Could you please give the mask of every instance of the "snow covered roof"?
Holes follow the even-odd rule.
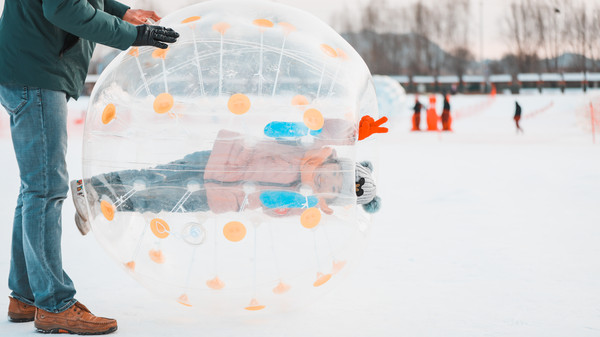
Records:
[[[536,81],[536,82],[540,80],[540,75],[536,73],[524,73],[520,74],[517,74],[517,78],[518,80],[524,82],[522,81],[529,82]]]
[[[494,75],[490,75],[489,77],[489,81],[492,83],[508,82],[512,82],[512,75],[508,74],[496,74]]]
[[[542,73],[541,76],[541,80],[544,81],[562,81],[562,75],[558,73]]]
[[[464,83],[480,83],[485,82],[485,80],[483,76],[479,75],[463,75],[462,78]]]
[[[584,79],[584,73],[564,73],[563,76],[564,80],[568,82],[583,81]]]
[[[435,83],[435,79],[434,76],[413,76],[413,82],[416,83]]]
[[[437,79],[438,83],[456,83],[460,82],[459,77],[454,75],[450,75],[446,76],[438,76]]]
[[[410,81],[410,80],[409,76],[403,75],[396,75],[392,76],[388,76],[390,77],[397,81],[401,83],[409,83]]]
[[[588,81],[600,81],[600,73],[587,73],[587,77],[586,75]]]

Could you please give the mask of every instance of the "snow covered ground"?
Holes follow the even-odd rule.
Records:
[[[381,136],[381,159],[379,163],[379,190],[384,204],[371,233],[370,242],[360,265],[344,283],[312,306],[287,314],[247,316],[237,319],[200,315],[178,304],[166,303],[141,287],[106,255],[92,235],[81,237],[73,222],[74,207],[69,199],[64,206],[63,265],[77,286],[79,299],[97,314],[117,318],[121,336],[460,336],[579,336],[600,336],[600,131],[593,145],[589,117],[583,112],[591,100],[600,105],[600,93],[560,95],[480,96],[453,96],[451,102],[455,119],[452,133],[410,132],[410,109],[415,97],[408,95],[405,112],[390,119],[390,134]],[[0,215],[4,221],[4,235],[0,236],[0,280],[8,279],[12,215],[18,187],[17,172],[5,112],[0,120],[0,154],[3,158],[0,185]],[[68,159],[71,177],[81,175],[81,125],[77,120],[85,106],[85,102],[72,102]],[[0,320],[0,336],[26,336],[35,334],[32,323],[15,324]],[[523,106],[522,135],[517,135],[512,118],[516,99]],[[7,296],[0,298],[0,311],[8,306]],[[0,281],[0,288],[8,296],[6,281]]]

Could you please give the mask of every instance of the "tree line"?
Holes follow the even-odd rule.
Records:
[[[581,1],[563,0],[522,0],[517,2],[512,2],[509,10],[506,14],[503,34],[506,39],[511,52],[503,57],[504,64],[492,64],[520,72],[527,72],[596,71],[600,70],[598,59],[600,55],[600,4],[589,5]]]
[[[481,0],[476,3],[469,0],[440,0],[433,2],[418,0],[403,6],[388,0],[371,0],[358,12],[352,12],[347,6],[332,17],[332,25],[356,48],[374,73],[389,74],[456,75],[489,73],[570,72],[600,71],[600,4],[587,4],[580,0],[513,0],[499,22],[483,22],[485,26],[500,25],[501,38],[508,52],[495,60],[486,60],[483,64],[475,60],[481,58],[479,46]]]

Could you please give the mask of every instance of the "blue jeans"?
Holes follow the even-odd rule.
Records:
[[[61,217],[61,210],[68,191],[68,176],[65,159],[67,146],[66,120],[67,116],[67,95],[63,92],[32,87],[12,85],[0,85],[0,101],[9,114],[12,138],[19,169],[21,182],[14,216],[9,284],[13,297],[23,302],[50,312],[60,312],[66,310],[76,302],[74,284],[62,268],[61,241],[62,226]]]
[[[91,186],[100,197],[107,197],[113,201],[120,199],[129,194],[131,195],[117,208],[121,211],[149,212],[172,211],[199,212],[209,211],[204,183],[204,171],[210,155],[211,151],[203,151],[187,154],[184,158],[162,165],[147,169],[137,170],[126,170],[108,173],[92,177],[89,182]],[[136,184],[146,187],[132,194],[130,193]],[[189,184],[193,184],[197,187],[190,191],[188,188]]]

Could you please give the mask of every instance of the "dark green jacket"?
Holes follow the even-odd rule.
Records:
[[[95,44],[98,43],[125,50],[133,43],[137,35],[136,27],[121,19],[129,7],[114,0],[6,0],[0,23],[0,83],[7,84],[25,85],[66,92],[70,97],[78,98],[83,86]]]

